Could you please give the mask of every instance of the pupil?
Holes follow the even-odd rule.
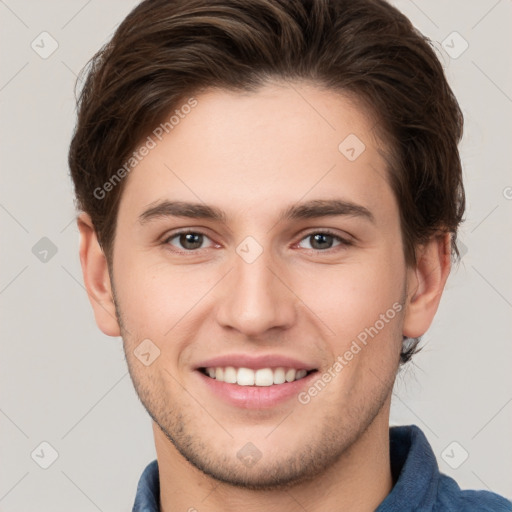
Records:
[[[313,235],[314,243],[311,245],[315,248],[326,249],[325,245],[326,243],[329,247],[332,243],[332,236],[328,234],[324,234],[321,233]],[[315,247],[315,244],[321,246],[319,247]]]
[[[180,242],[184,248],[189,249],[195,249],[200,247],[202,243],[202,235],[193,233],[185,233],[187,234],[182,234],[180,238]]]

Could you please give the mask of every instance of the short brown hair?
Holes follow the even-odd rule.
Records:
[[[252,92],[273,79],[304,80],[332,90],[353,95],[368,107],[378,121],[378,131],[388,150],[389,180],[399,205],[405,256],[408,264],[414,264],[416,246],[438,233],[452,232],[452,252],[457,256],[456,233],[464,212],[465,200],[458,144],[462,136],[463,116],[429,40],[416,30],[403,14],[383,0],[145,0],[134,9],[119,26],[112,39],[91,60],[78,102],[78,121],[69,152],[69,161],[78,207],[90,215],[107,260],[111,261],[119,202],[126,178],[108,187],[108,194],[97,194],[113,179],[139,143],[187,98],[212,88]]]

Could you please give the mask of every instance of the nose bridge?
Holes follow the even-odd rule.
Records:
[[[223,289],[218,320],[223,326],[230,326],[247,335],[256,336],[272,328],[289,326],[293,322],[295,313],[294,298],[276,275],[280,274],[279,265],[270,249],[265,249],[255,240],[249,237],[236,247],[236,252],[233,256],[233,268]]]

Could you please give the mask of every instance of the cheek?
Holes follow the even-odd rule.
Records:
[[[131,257],[119,257],[116,263],[116,292],[126,328],[133,336],[158,340],[166,339],[188,314],[192,314],[192,311],[216,281],[211,269],[188,266],[173,266],[164,261],[153,262],[152,259],[142,253]]]
[[[362,261],[352,264],[320,267],[310,274],[307,280],[297,277],[296,288],[300,297],[304,297],[304,301],[311,310],[319,315],[334,332],[343,339],[353,336],[360,330],[371,325],[396,302],[400,302],[404,277],[397,265],[392,263],[389,258],[383,257],[374,262]]]

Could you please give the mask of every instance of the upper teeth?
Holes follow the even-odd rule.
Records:
[[[298,380],[306,376],[307,370],[286,369],[282,367],[274,368],[264,368],[256,370],[242,367],[238,368],[229,366],[227,367],[210,367],[206,368],[206,372],[210,377],[222,382],[237,384],[243,386],[270,386],[274,384],[281,384]]]

